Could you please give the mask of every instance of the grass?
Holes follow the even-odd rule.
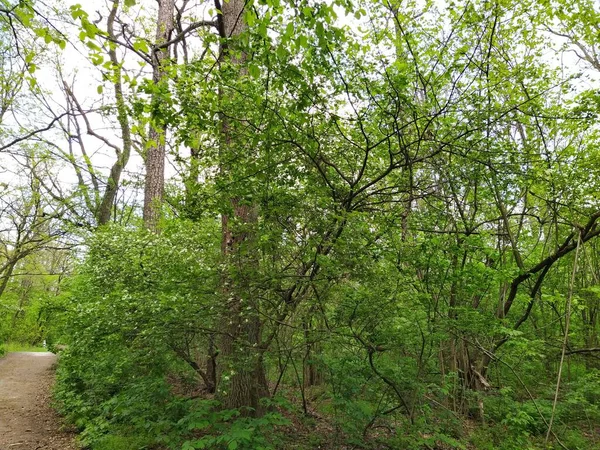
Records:
[[[140,437],[123,436],[112,434],[108,434],[92,447],[95,450],[122,450],[143,449],[148,448],[149,443],[148,438]]]
[[[34,346],[26,343],[12,342],[7,342],[1,345],[6,353],[13,352],[45,352],[49,350],[41,346]]]

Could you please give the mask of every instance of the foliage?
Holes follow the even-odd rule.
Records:
[[[26,0],[12,6],[0,0],[0,32],[21,45],[22,59],[6,46],[0,79],[2,116],[28,116],[22,127],[0,120],[0,135],[21,169],[19,183],[1,186],[0,237],[0,340],[62,348],[56,395],[61,412],[80,429],[81,443],[91,448],[415,448],[534,449],[560,445],[593,449],[599,424],[600,272],[600,165],[598,117],[598,7],[591,1],[347,1],[229,0],[204,13],[195,2],[171,2],[113,1],[97,17],[83,4],[53,11]],[[57,67],[64,112],[57,112],[35,81],[23,86],[23,75],[37,81],[38,40],[66,47],[65,32],[99,87],[84,100],[73,77]],[[48,114],[47,122],[28,112],[29,100]],[[145,177],[131,169],[130,157],[146,167]],[[558,58],[579,58],[579,63],[557,65]],[[164,162],[173,169],[164,183]],[[272,403],[282,397],[289,407]]]
[[[289,425],[289,421],[277,412],[269,412],[259,418],[237,417],[241,414],[239,410],[217,410],[218,402],[210,401],[205,401],[196,404],[190,412],[180,422],[188,431],[199,432],[203,435],[200,439],[189,440],[183,443],[182,450],[203,449],[213,449],[241,450],[260,449],[265,450],[279,448],[281,444],[281,438],[276,431],[277,426]]]
[[[197,225],[185,223],[174,224],[159,237],[147,232],[115,228],[106,229],[93,236],[87,262],[72,280],[67,292],[70,307],[64,325],[65,341],[69,347],[62,353],[57,396],[63,413],[80,428],[85,429],[81,436],[83,444],[102,446],[113,427],[128,436],[137,436],[141,439],[164,440],[185,411],[184,401],[175,396],[166,377],[171,372],[173,376],[190,377],[189,371],[178,357],[180,339],[193,340],[195,325],[209,310],[200,303],[215,272],[208,266],[215,245],[205,240],[206,234],[198,233]],[[94,261],[102,254],[105,265],[99,267]]]

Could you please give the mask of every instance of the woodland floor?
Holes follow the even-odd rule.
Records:
[[[73,450],[77,448],[74,442],[72,434],[61,430],[61,423],[60,419],[50,406],[50,392],[54,377],[54,368],[57,356],[51,353],[16,352],[10,353],[0,359],[0,450]]]

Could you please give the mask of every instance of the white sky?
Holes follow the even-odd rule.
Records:
[[[105,83],[103,98],[97,94],[97,87],[100,83],[101,77],[97,67],[93,66],[86,58],[87,52],[77,37],[77,30],[71,27],[65,27],[70,36],[70,43],[64,51],[60,52],[54,47],[49,53],[56,53],[61,63],[61,68],[67,81],[75,79],[74,92],[85,109],[100,105],[103,101],[107,104],[113,104],[112,91],[109,84]],[[589,81],[582,80],[582,87],[598,86],[599,73],[593,71],[572,52],[562,53],[558,59],[557,54],[549,51],[547,55],[549,63],[559,65],[568,72],[584,70]],[[65,102],[55,68],[41,64],[35,75],[43,89],[49,93],[48,98],[59,113],[64,106]],[[84,141],[94,166],[105,174],[115,159],[114,151],[91,136],[85,136]],[[119,146],[120,138],[115,126],[114,114],[109,120],[96,114],[88,116],[94,130]],[[106,0],[89,0],[84,2],[75,0],[63,0],[63,4],[67,7],[74,4],[81,3],[84,9],[89,12],[92,19],[97,17],[96,10],[102,11],[105,19],[110,2]],[[156,4],[155,0],[139,0],[132,12],[142,10],[148,14],[147,25],[151,30]],[[141,157],[133,152],[126,172],[143,174],[143,165]],[[65,186],[76,186],[76,179],[72,170],[66,168],[58,174],[58,180]],[[197,1],[193,11],[200,17],[206,18],[213,3]],[[21,120],[37,122],[42,126],[48,122],[39,111],[32,110]],[[19,174],[17,170],[0,171],[0,182],[16,183]],[[65,147],[66,143],[59,133],[45,133],[45,137],[56,140],[56,144]],[[7,169],[15,167],[13,162],[5,155],[0,155],[0,165]],[[126,67],[133,69],[138,67],[136,56],[132,54],[128,56]],[[346,17],[340,12],[340,19],[356,27],[356,19]],[[174,167],[167,163],[167,177],[175,175]],[[560,47],[561,39],[552,37],[552,40],[556,47]],[[14,125],[7,121],[3,125]],[[105,26],[104,19],[101,27]]]

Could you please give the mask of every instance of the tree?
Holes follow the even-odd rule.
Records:
[[[25,340],[26,335],[32,344],[41,343],[40,335],[35,333],[38,327],[28,330],[18,330],[17,323],[26,310],[31,300],[34,283],[28,272],[41,276],[43,271],[28,270],[28,262],[42,259],[44,253],[65,249],[69,246],[58,241],[63,235],[54,216],[47,212],[48,201],[43,197],[41,185],[33,170],[29,170],[24,177],[15,176],[12,186],[4,185],[0,205],[0,222],[2,226],[0,237],[0,307],[2,307],[2,318],[0,325],[2,339]],[[42,163],[38,158],[32,156],[27,160],[31,167]],[[23,183],[18,185],[19,177]]]
[[[556,373],[572,363],[571,379],[562,383],[563,405],[576,404],[580,415],[560,413],[565,429],[555,429],[557,444],[569,447],[570,432],[600,419],[594,400],[599,386],[593,362],[598,342],[596,256],[600,213],[595,93],[548,61],[544,40],[550,20],[583,54],[594,55],[594,14],[566,5],[559,14],[536,2],[519,7],[508,2],[354,2],[216,2],[212,13],[185,1],[160,1],[156,20],[139,4],[112,2],[105,33],[78,7],[72,11],[82,25],[83,39],[114,97],[100,109],[86,107],[76,83],[68,82],[66,116],[53,115],[70,142],[45,145],[67,162],[78,179],[73,191],[37,175],[48,201],[84,218],[112,203],[130,149],[147,147],[143,227],[109,225],[91,234],[81,268],[63,294],[70,306],[64,336],[77,344],[61,358],[62,408],[86,426],[86,446],[117,439],[150,447],[159,441],[189,447],[288,448],[297,437],[278,414],[281,395],[322,426],[330,435],[313,439],[306,447],[352,445],[377,448],[486,447],[532,448],[551,432]],[[87,133],[117,153],[105,179],[83,141]],[[92,116],[100,112],[122,142],[108,146]],[[138,76],[121,55],[127,52],[144,66]],[[179,173],[164,181],[164,165],[169,161]],[[155,37],[146,37],[143,24],[151,23]]]
[[[174,27],[174,0],[161,0],[159,3],[155,43],[151,53],[152,69],[153,91],[151,100],[152,110],[145,161],[146,165],[146,173],[144,197],[144,222],[149,229],[156,230],[158,224],[164,191],[164,185],[165,143],[167,127],[161,112],[161,104],[165,101],[168,90],[168,80],[167,74],[170,52],[170,42]]]
[[[102,201],[99,206],[97,216],[99,225],[105,225],[110,221],[111,213],[116,197],[122,173],[129,160],[133,144],[132,142],[131,129],[125,100],[123,92],[121,63],[118,59],[115,46],[116,36],[114,28],[115,21],[118,13],[119,1],[115,0],[111,9],[107,22],[107,33],[109,40],[108,47],[108,51],[111,64],[113,85],[117,112],[117,118],[121,132],[122,148],[115,148],[117,159],[111,169]]]
[[[252,295],[251,281],[257,268],[255,237],[259,211],[253,200],[233,196],[230,200],[229,211],[222,213],[222,251],[226,266],[223,283],[223,293],[226,300],[220,341],[218,346],[221,377],[219,389],[224,399],[224,406],[229,409],[243,408],[249,415],[260,414],[263,409],[260,403],[260,399],[269,395],[262,352],[258,347],[261,343],[261,322],[259,300]],[[240,38],[247,29],[246,20],[246,3],[241,0],[233,0],[222,4],[216,1],[215,5],[220,11],[218,22],[219,36],[221,40],[219,62],[222,70],[231,71],[234,77],[246,78],[249,74],[246,68],[247,55],[240,43]],[[239,117],[234,124],[228,117],[230,112],[225,107],[221,114],[221,170],[226,179],[237,169],[229,164],[236,152],[233,148],[238,145],[234,128],[239,125]]]

